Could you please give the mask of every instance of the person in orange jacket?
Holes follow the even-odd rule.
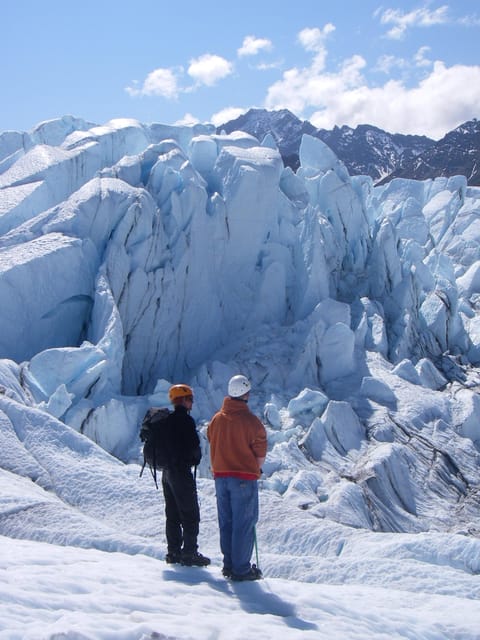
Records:
[[[262,423],[250,410],[248,404],[251,382],[244,375],[236,375],[228,382],[228,396],[224,398],[222,408],[213,417],[208,427],[207,435],[210,445],[211,467],[214,475],[220,536],[220,545],[224,560],[223,575],[236,581],[256,580],[262,577],[261,571],[250,562],[255,540],[255,526],[258,519],[258,480],[261,474],[261,467],[266,457],[267,447],[266,430]]]

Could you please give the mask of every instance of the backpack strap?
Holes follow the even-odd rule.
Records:
[[[171,414],[171,411],[167,408],[158,409],[150,408],[147,412],[142,423],[142,427],[140,431],[140,437],[144,442],[144,438],[142,436],[142,430],[145,424],[151,423],[155,418],[159,414],[166,418]],[[157,490],[159,489],[158,484],[157,478],[156,459],[156,451],[153,447],[153,464],[149,464],[150,471],[154,481]],[[142,467],[140,472],[139,477],[142,477],[147,461],[146,457],[144,452],[144,459]]]
[[[155,485],[157,490],[158,490],[157,474],[155,466],[155,457],[154,458],[154,463],[153,468],[150,464],[149,467],[150,471],[154,480]],[[139,475],[140,479],[143,475],[144,470],[147,464],[147,462],[145,454],[144,455],[144,459],[143,464],[140,471]],[[155,456],[155,452],[154,451],[154,456]]]

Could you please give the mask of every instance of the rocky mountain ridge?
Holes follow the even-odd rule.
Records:
[[[308,121],[302,121],[288,110],[270,111],[262,109],[250,109],[247,113],[218,127],[216,132],[240,130],[255,136],[260,142],[268,135],[272,136],[282,156],[285,165],[296,171],[299,165],[298,153],[302,135],[307,134],[319,138],[329,146],[344,163],[351,175],[370,175],[375,184],[383,184],[397,177],[421,180],[443,176],[465,175],[470,186],[480,186],[480,122],[476,119],[464,123],[437,141],[426,136],[393,134],[368,124],[359,125],[354,129],[345,125],[331,130],[317,129]]]

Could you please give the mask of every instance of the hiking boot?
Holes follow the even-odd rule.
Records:
[[[231,574],[231,581],[253,581],[262,579],[263,577],[262,571],[253,564],[250,570],[245,574],[241,575]]]
[[[180,553],[176,553],[168,552],[165,557],[165,560],[167,564],[174,564],[181,563],[181,555]]]
[[[229,568],[224,566],[222,569],[222,574],[226,579],[230,579],[232,576],[232,570]]]
[[[184,566],[198,566],[202,567],[210,564],[210,559],[204,556],[198,552],[191,554],[186,554],[182,553],[181,560],[181,564]]]

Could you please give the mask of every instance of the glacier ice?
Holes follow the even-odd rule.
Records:
[[[22,411],[33,412],[67,441],[85,436],[124,462],[139,462],[138,426],[148,405],[166,403],[169,383],[182,380],[195,386],[195,413],[205,448],[205,423],[220,405],[229,376],[241,370],[253,380],[252,406],[267,422],[270,447],[262,482],[316,517],[378,530],[473,529],[479,505],[479,482],[474,471],[480,461],[480,389],[479,192],[459,176],[419,182],[398,179],[378,188],[365,176],[352,178],[326,144],[304,135],[298,172],[285,168],[273,140],[258,141],[244,132],[217,135],[212,125],[171,126],[118,118],[101,126],[68,116],[39,125],[31,132],[0,133],[0,435],[9,454],[2,454],[1,466],[47,485],[52,461],[36,458],[35,436],[22,433]],[[198,474],[209,476],[208,462],[203,462]]]

